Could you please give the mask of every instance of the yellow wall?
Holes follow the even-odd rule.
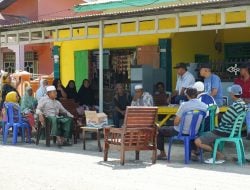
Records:
[[[74,79],[74,51],[85,50],[89,50],[98,49],[99,47],[99,43],[98,39],[89,39],[87,40],[78,40],[72,41],[58,42],[53,44],[55,45],[59,45],[61,48],[61,60],[60,65],[61,79],[63,83],[63,84],[67,84],[69,80]],[[158,45],[158,40],[161,38],[168,38],[171,36],[168,34],[159,34],[155,35],[151,35],[135,36],[130,36],[115,38],[105,38],[104,41],[104,48],[121,48],[132,47],[141,46],[154,45]]]
[[[158,45],[158,40],[161,38],[172,38],[172,61],[173,67],[176,63],[183,62],[188,62],[192,63],[195,59],[195,54],[202,54],[209,55],[211,61],[220,61],[224,59],[224,55],[223,52],[219,53],[215,50],[215,42],[229,43],[250,42],[250,28],[245,29],[236,29],[218,30],[216,34],[216,30],[206,31],[192,32],[188,32],[169,34],[158,34],[152,35],[132,36],[120,37],[104,38],[104,48],[123,48],[141,46],[154,45]],[[88,40],[82,40],[68,41],[55,43],[55,45],[61,46],[61,77],[63,84],[67,84],[68,80],[74,79],[74,51],[85,50],[89,50],[98,49],[99,45],[98,39],[90,39]],[[175,87],[176,77],[175,69],[173,70],[173,74],[172,78],[173,88]],[[124,30],[129,31],[133,31],[133,26],[128,24],[127,26],[124,26]],[[110,34],[114,30],[115,26],[109,26],[111,27],[106,29]],[[74,33],[81,34],[85,32],[80,30],[78,31],[74,31]],[[148,25],[148,29],[152,29],[151,28],[152,23],[149,22]],[[60,33],[60,35],[67,36],[67,33]],[[92,34],[97,34],[98,32],[96,29]],[[142,28],[147,28],[145,24]]]

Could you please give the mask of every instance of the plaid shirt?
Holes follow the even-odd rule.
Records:
[[[141,97],[142,98],[140,98],[135,101],[133,100],[131,104],[131,106],[153,106],[153,99],[151,95],[147,92],[143,92],[143,93]]]

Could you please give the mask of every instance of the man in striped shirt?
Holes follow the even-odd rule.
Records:
[[[218,127],[213,130],[214,131],[204,133],[204,134],[195,140],[195,143],[197,147],[205,150],[209,152],[212,152],[213,148],[212,146],[217,138],[224,137],[229,137],[233,127],[236,117],[243,112],[247,112],[248,108],[247,104],[241,99],[242,92],[242,89],[240,85],[232,85],[228,90],[233,101],[233,103],[223,115]],[[217,159],[216,163],[222,163],[224,162],[223,157],[224,159],[224,155],[220,152],[217,152]],[[207,163],[212,163],[212,158],[209,159],[204,161]],[[237,130],[236,128],[236,134],[237,132],[238,128]]]

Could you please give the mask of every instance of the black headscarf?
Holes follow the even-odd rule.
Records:
[[[84,78],[82,85],[79,90],[78,93],[78,101],[80,105],[86,105],[91,106],[95,105],[94,93],[90,86],[87,89],[84,85],[84,82],[89,80],[85,79]]]
[[[67,85],[65,91],[66,89],[67,98],[70,99],[75,99],[73,100],[77,101],[77,92],[75,84],[75,81],[74,80],[70,80]],[[72,88],[70,87],[70,83],[74,83],[74,87]]]

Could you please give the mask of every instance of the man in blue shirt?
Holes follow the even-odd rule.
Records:
[[[164,137],[170,137],[178,135],[180,128],[180,126],[181,120],[185,112],[195,110],[200,110],[206,112],[207,110],[207,105],[202,102],[196,98],[197,96],[197,90],[193,88],[187,88],[185,93],[188,99],[188,101],[181,104],[176,114],[176,116],[174,120],[174,126],[170,126],[162,127],[158,130],[157,144],[157,148],[160,150],[160,154],[157,157],[157,159],[166,159],[166,153],[164,149]],[[186,118],[184,127],[182,133],[184,134],[188,134],[189,132],[190,125],[191,121],[192,118],[188,117],[189,118]],[[197,121],[196,132],[198,133],[201,121],[199,121],[198,123]]]
[[[219,77],[211,72],[211,65],[207,63],[205,64],[201,64],[199,68],[200,68],[200,75],[205,78],[204,79],[205,92],[212,96],[215,100],[216,103],[219,107],[223,105],[223,95],[221,81]]]

